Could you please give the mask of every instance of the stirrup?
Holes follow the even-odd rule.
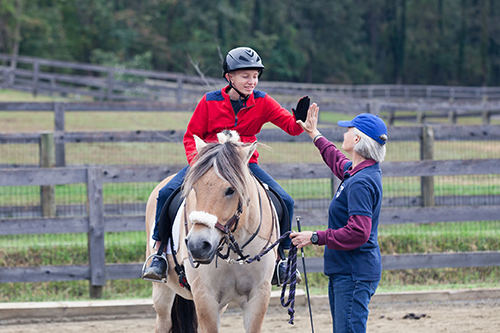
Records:
[[[146,259],[143,265],[142,271],[141,274],[141,278],[146,281],[148,281],[160,283],[167,283],[168,269],[168,262],[166,256],[153,253]],[[161,280],[156,279],[146,278],[144,276],[145,271],[147,267],[147,264],[150,259],[155,257],[164,260],[166,264],[166,271],[165,278],[159,279]]]
[[[276,285],[277,287],[281,287],[283,285],[281,282],[280,265],[283,263],[287,264],[287,259],[279,259],[279,260],[275,262],[275,267],[273,275],[273,278],[276,277]],[[286,281],[282,282],[285,283]],[[286,272],[285,273],[286,275]]]

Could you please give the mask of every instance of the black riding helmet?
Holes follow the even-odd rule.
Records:
[[[223,77],[225,77],[225,74],[235,70],[248,69],[257,69],[259,72],[259,79],[265,67],[264,66],[260,57],[257,52],[252,49],[248,47],[239,47],[233,49],[228,52],[224,60],[223,65]]]
[[[255,69],[259,71],[259,79],[264,69],[265,68],[259,55],[252,49],[248,47],[239,47],[233,49],[229,51],[224,60],[223,65],[223,77],[227,79],[225,74],[235,70],[251,69]],[[244,102],[249,96],[243,94],[235,88],[232,84],[232,82],[228,81],[229,87],[235,90],[240,96]]]

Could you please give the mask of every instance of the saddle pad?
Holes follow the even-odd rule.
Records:
[[[185,199],[184,199],[181,204],[178,210],[175,218],[174,221],[172,229],[172,237],[174,240],[174,249],[177,253],[178,249],[180,232],[181,219],[182,213],[183,215],[184,207]],[[172,254],[171,247],[171,240],[168,241],[166,253],[168,254]],[[154,246],[156,242],[152,237],[151,239],[151,245],[154,249]],[[151,235],[153,235],[154,228],[154,224],[151,231]]]

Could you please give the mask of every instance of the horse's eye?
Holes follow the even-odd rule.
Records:
[[[229,187],[228,187],[225,192],[226,197],[227,196],[230,196],[234,194],[235,192],[233,188]]]

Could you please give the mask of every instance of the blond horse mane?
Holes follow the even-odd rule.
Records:
[[[243,147],[248,146],[248,144],[244,144],[239,141],[239,135],[234,131],[227,131],[218,134],[219,143],[209,143],[199,150],[194,163],[190,168],[185,178],[182,190],[184,198],[188,195],[194,183],[213,167],[216,174],[222,179],[228,182],[240,196],[243,202],[246,202],[248,197],[248,177],[244,177],[250,172],[246,161],[243,159],[238,151]]]

